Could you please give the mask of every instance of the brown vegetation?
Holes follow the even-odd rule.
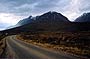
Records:
[[[74,54],[82,56],[90,57],[90,32],[78,32],[80,33],[76,32],[78,33],[66,32],[43,32],[43,33],[29,34],[23,34],[19,35],[19,39],[22,39],[27,42],[31,42],[29,43],[33,42],[38,45],[40,45],[46,47],[53,48],[57,50],[60,50]]]
[[[3,57],[4,52],[6,47],[6,44],[5,39],[1,39],[5,37],[4,36],[0,36],[0,58]]]

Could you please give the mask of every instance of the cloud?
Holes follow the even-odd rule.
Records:
[[[5,13],[0,13],[0,23],[4,23],[13,25],[19,21],[19,18],[22,16],[17,16],[13,14]]]
[[[17,16],[13,14],[5,13],[0,13],[0,30],[2,30],[14,25],[20,20],[24,18],[21,16]]]
[[[62,13],[69,18],[69,20],[73,21],[73,20],[79,16],[80,15],[79,11],[80,13],[79,6],[80,8],[79,4],[80,6],[80,0],[71,0],[69,4],[63,8],[64,13],[63,11]]]
[[[84,13],[89,12],[90,12],[90,2],[89,4],[90,0],[71,0],[69,5],[65,6],[63,9],[64,12],[61,12],[70,19],[69,20],[73,21],[78,17]]]
[[[79,13],[83,12],[88,11],[90,10],[90,2],[89,4],[90,0],[22,0],[24,1],[20,0],[0,0],[0,7],[1,5],[0,10],[1,8],[0,12],[3,13],[12,13],[16,15],[23,16],[29,16],[31,14],[32,15],[36,15],[41,14],[48,11],[52,10],[53,11],[58,11],[64,14],[67,13],[65,14],[69,13],[70,10],[70,13],[75,13],[73,14],[78,13]]]
[[[59,8],[62,12],[63,7],[65,7],[69,2],[69,0],[22,0],[24,1],[20,0],[1,0],[0,3],[1,1],[0,6],[2,6],[2,7],[0,7],[1,8],[3,9],[1,10],[0,11],[0,12],[11,13],[18,15],[25,16],[29,16],[31,14],[32,15],[36,15],[52,10],[57,11]],[[4,4],[5,5],[3,5],[3,4]]]
[[[0,30],[3,30],[9,27],[11,25],[7,23],[0,23]],[[6,27],[6,25],[7,25],[7,26]]]
[[[83,12],[85,12],[90,11],[90,2],[89,4],[90,0],[85,1],[87,0],[81,0],[80,2],[80,3],[79,7],[80,6],[79,10]]]

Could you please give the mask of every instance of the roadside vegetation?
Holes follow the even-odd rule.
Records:
[[[89,57],[90,59],[90,32],[78,32],[74,33],[70,32],[44,32],[42,33],[27,34],[24,34],[26,33],[18,35],[17,38],[26,42],[35,44],[43,47],[50,48],[54,49],[58,51],[62,51],[77,55],[85,57]]]
[[[6,43],[5,39],[2,38],[6,37],[4,35],[0,35],[0,58],[4,57],[4,55],[6,47]]]

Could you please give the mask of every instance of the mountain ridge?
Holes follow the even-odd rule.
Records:
[[[63,16],[61,13],[53,12],[49,11],[49,12],[43,14],[39,16],[34,17],[30,16],[27,18],[19,21],[16,25],[23,25],[33,22],[53,22],[53,21],[57,22],[55,21],[60,22],[70,22],[67,17]]]

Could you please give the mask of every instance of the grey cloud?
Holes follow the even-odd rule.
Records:
[[[79,9],[81,12],[85,12],[90,11],[90,0],[81,0],[80,3]]]
[[[11,26],[10,24],[4,23],[0,23],[0,30],[4,30]]]
[[[0,28],[5,28],[9,26],[10,26],[10,24],[4,23],[0,23]],[[6,27],[6,25],[7,25],[7,26]]]
[[[39,14],[47,11],[54,10],[55,10],[56,6],[58,9],[59,7],[61,11],[62,9],[62,7],[65,6],[68,1],[69,0],[22,0],[24,1],[20,0],[1,0],[0,3],[2,7],[0,7],[2,10],[0,10],[0,12],[12,13],[18,15],[22,15],[20,16],[24,15],[35,14]],[[4,6],[3,4],[4,2]]]
[[[51,2],[51,0],[42,0],[44,1],[40,0],[38,2],[31,4],[24,4],[20,6],[13,8],[16,10],[18,11],[16,12],[26,12],[37,13],[38,11],[38,13],[43,12],[44,12],[49,9],[55,7],[55,3],[52,3],[56,1],[57,0],[55,0]],[[39,11],[40,11],[41,12],[39,12]]]
[[[35,15],[43,13],[51,10],[52,11],[56,11],[61,12],[70,11],[68,10],[70,7],[70,2],[75,0],[0,0],[0,13],[12,13],[16,15],[23,16],[29,16],[31,13],[31,15]],[[89,11],[90,9],[90,2],[89,4],[90,0],[85,1],[87,0],[79,0],[80,4],[78,4],[79,6],[79,10],[80,12]]]

